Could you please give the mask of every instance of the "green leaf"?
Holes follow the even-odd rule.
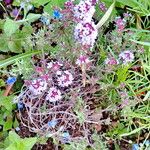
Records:
[[[65,0],[52,0],[44,7],[44,11],[51,15],[52,15],[52,14],[54,10],[53,8],[56,6],[59,7],[61,7],[65,4],[63,3],[67,1]]]
[[[8,41],[8,47],[11,52],[12,52],[20,53],[21,51],[21,47],[22,49],[20,41],[15,41],[17,42],[13,41]]]
[[[40,18],[41,16],[41,14],[39,14],[29,13],[26,18],[27,19],[20,20],[16,22],[20,23],[31,22],[33,22]]]
[[[12,107],[13,103],[12,100],[14,96],[11,96],[5,97],[1,95],[2,93],[0,95],[0,106],[2,106],[9,111],[12,111]]]
[[[10,131],[9,134],[9,141],[10,139],[11,143],[15,143],[16,141],[16,143],[21,140],[21,139],[17,133],[13,131]]]
[[[10,146],[5,149],[6,150],[19,150],[15,148],[17,147],[13,144],[10,145]]]
[[[3,79],[0,79],[0,87],[4,87],[5,85],[5,83]]]
[[[3,127],[3,131],[6,131],[12,128],[12,124],[13,124],[12,118],[8,117],[7,121],[5,122]]]
[[[131,39],[129,40],[131,41],[141,45],[148,46],[150,47],[150,42],[144,42]]]
[[[23,142],[25,146],[24,150],[31,150],[31,149],[34,145],[36,143],[37,139],[36,137],[32,138],[28,138],[22,139],[22,143]]]
[[[20,26],[16,23],[17,22],[12,20],[8,18],[7,18],[4,24],[4,31],[7,36],[10,36],[16,32],[19,27]]]
[[[41,51],[34,51],[32,52],[28,52],[21,54],[20,54],[16,56],[14,56],[10,58],[0,61],[0,68],[2,68],[3,67],[11,64],[18,60],[29,57],[33,55],[41,53]]]
[[[101,19],[96,26],[97,30],[98,29],[102,26],[103,26],[106,21],[107,21],[111,14],[115,6],[115,0],[113,3],[109,8]]]

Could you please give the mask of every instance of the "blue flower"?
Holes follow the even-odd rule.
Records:
[[[54,128],[57,124],[58,123],[57,120],[53,120],[48,122],[48,126]]]
[[[133,144],[132,146],[132,150],[140,150],[140,148],[138,144]]]
[[[10,85],[14,84],[16,81],[16,77],[9,77],[6,81],[7,84]]]
[[[63,132],[62,136],[63,138],[63,142],[65,143],[69,142],[70,136],[69,132]]]
[[[17,103],[17,106],[19,110],[23,109],[24,105],[22,102],[18,102],[20,103]]]
[[[146,140],[145,144],[147,147],[150,146],[150,141],[148,140]]]
[[[62,15],[59,10],[54,10],[53,13],[53,17],[56,19],[61,19],[62,17]]]

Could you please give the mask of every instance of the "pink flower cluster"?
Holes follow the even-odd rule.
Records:
[[[81,56],[77,59],[76,64],[80,66],[86,64],[90,63],[90,61],[88,57],[89,56],[83,55],[79,55]]]
[[[126,20],[121,18],[122,17],[116,17],[115,21],[117,30],[118,32],[122,32],[125,28],[126,24]]]
[[[133,62],[134,58],[134,54],[129,50],[127,50],[125,51],[120,53],[119,55],[119,59],[116,59],[114,57],[106,58],[105,63],[107,65],[118,65],[119,63],[119,61],[118,60],[122,61],[124,63],[122,64],[127,64]]]
[[[133,62],[134,58],[134,54],[130,51],[129,50],[125,51],[119,54],[119,59],[123,61],[123,64],[127,64],[128,63]]]
[[[46,94],[46,100],[49,100],[51,102],[55,102],[62,99],[61,87],[66,87],[70,86],[73,82],[74,79],[72,74],[67,70],[66,71],[62,71],[61,68],[63,65],[63,64],[57,61],[52,61],[46,64],[46,70],[47,74],[41,75],[38,78],[31,81],[26,81],[26,84],[30,92],[35,96],[42,95]],[[43,74],[42,73],[42,72],[37,71],[37,73]],[[38,67],[41,71],[41,68],[43,67]],[[42,69],[43,71],[44,69],[44,68]],[[55,84],[56,86],[56,87],[54,86]]]
[[[58,80],[58,85],[62,87],[66,87],[72,84],[72,83],[74,79],[72,74],[68,71],[57,71],[57,75],[58,77],[57,82]]]
[[[76,40],[83,45],[87,45],[93,47],[93,46],[95,42],[95,38],[96,39],[98,33],[95,25],[93,21],[89,22],[82,22],[78,23],[76,27],[75,26],[75,30],[74,35]]]
[[[47,97],[46,95],[46,100],[51,101],[49,102],[54,102],[58,101],[62,99],[62,95],[60,91],[60,90],[55,87],[51,87],[48,92]]]
[[[43,93],[47,88],[47,84],[48,85],[46,81],[47,80],[44,80],[41,78],[37,79],[34,79],[29,85],[29,90],[35,95],[39,95]]]
[[[55,71],[59,70],[61,66],[62,66],[64,65],[59,62],[50,62],[48,63],[47,64],[47,68],[52,70]]]
[[[97,1],[95,0],[84,0],[86,1],[81,0],[79,4],[75,5],[73,12],[74,12],[74,16],[77,22],[77,24],[74,31],[74,35],[76,40],[83,45],[93,47],[95,40],[97,36],[98,32],[96,28],[96,26],[93,21],[92,18],[95,12],[95,5]]]
[[[74,10],[74,15],[78,22],[83,21],[91,21],[91,19],[95,12],[95,8],[92,2],[93,1],[88,0],[82,1],[84,0],[81,0],[79,4],[75,5]]]
[[[108,57],[105,61],[105,64],[108,65],[115,65],[119,64],[119,61],[113,57],[109,58]]]
[[[106,6],[104,2],[101,2],[99,5],[100,10],[104,12],[108,10],[107,9]]]

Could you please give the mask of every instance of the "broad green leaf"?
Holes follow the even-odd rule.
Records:
[[[115,6],[115,0],[109,8],[101,19],[96,26],[97,30],[98,29],[102,26],[103,26],[106,21],[107,21],[111,14]]]
[[[9,139],[11,142],[12,143],[16,143],[21,140],[21,139],[17,133],[13,131],[10,131],[9,134]]]
[[[19,26],[16,21],[12,20],[8,18],[7,18],[4,24],[4,31],[7,36],[11,36],[13,34],[18,30]]]
[[[3,127],[3,131],[6,131],[12,128],[12,124],[13,124],[12,118],[8,117],[7,121],[5,122]]]
[[[23,142],[25,146],[24,150],[31,150],[31,149],[34,145],[36,143],[37,139],[38,138],[34,137],[32,138],[28,138],[22,139],[22,143]]]
[[[41,51],[34,51],[32,52],[28,52],[21,54],[20,54],[16,56],[14,56],[10,58],[0,61],[0,68],[2,68],[3,67],[11,64],[18,60],[29,57],[33,55],[41,53]]]
[[[17,147],[13,144],[10,145],[10,146],[5,149],[6,150],[19,150],[15,148]]]
[[[21,47],[22,49],[20,41],[15,41],[17,42],[13,41],[8,41],[8,47],[11,52],[12,52],[20,53],[21,51]]]

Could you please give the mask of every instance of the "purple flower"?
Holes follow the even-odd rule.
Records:
[[[77,59],[76,64],[80,66],[80,65],[87,64],[91,61],[89,59],[88,57],[84,55],[79,55],[81,56]]]
[[[9,77],[6,81],[7,85],[11,85],[15,83],[16,81],[16,77]]]
[[[125,51],[119,54],[119,59],[123,61],[123,64],[125,64],[133,62],[134,58],[134,54],[130,51],[128,50],[126,51]]]
[[[107,9],[106,6],[104,2],[102,2],[99,4],[99,8],[102,9],[100,10],[104,12],[108,10]]]
[[[74,79],[72,74],[68,71],[57,71],[58,78],[57,82],[58,81],[59,86],[64,87],[66,87],[72,84]]]
[[[121,18],[122,17],[116,17],[115,21],[117,29],[118,32],[122,32],[124,29],[126,24],[126,20]]]
[[[18,14],[18,12],[19,12],[17,8],[15,8],[14,10],[13,8],[12,14],[15,18]]]
[[[56,89],[58,88],[52,87],[51,87],[49,91],[47,97],[46,95],[46,100],[49,100],[51,102],[55,102],[62,99],[61,93],[60,90]]]
[[[109,58],[108,57],[105,61],[105,64],[108,65],[115,65],[119,64],[119,61],[113,57]]]
[[[12,3],[12,0],[4,0],[5,4],[8,5]]]
[[[52,70],[55,71],[59,70],[61,66],[62,66],[64,65],[59,62],[49,62],[51,63],[47,63],[47,68]]]

